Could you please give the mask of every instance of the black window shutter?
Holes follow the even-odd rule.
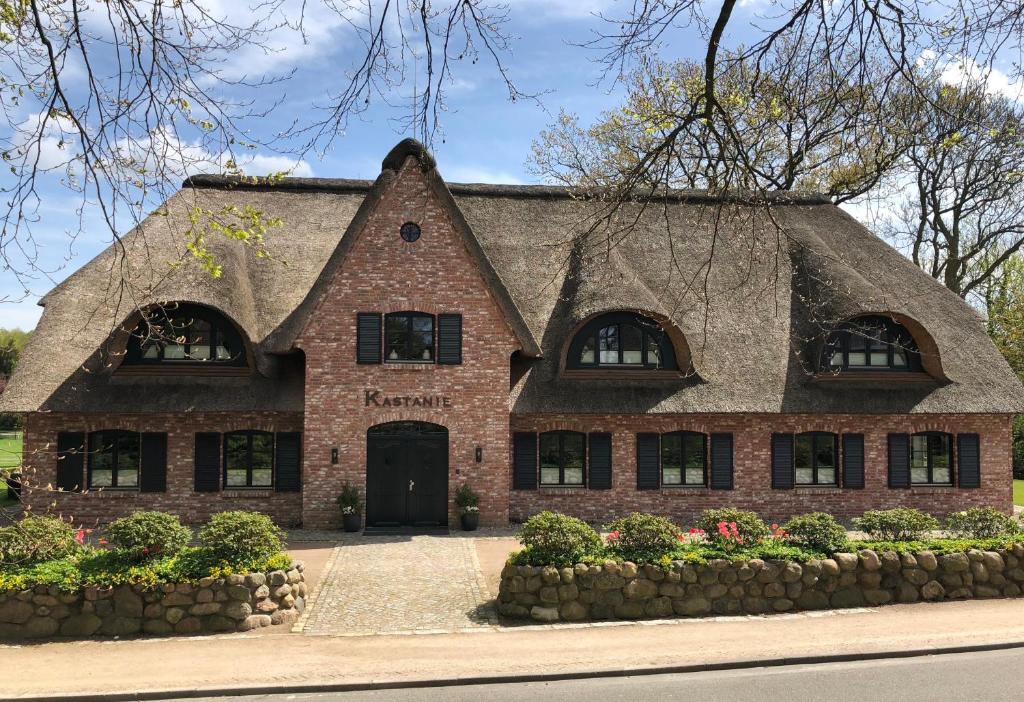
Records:
[[[610,433],[590,433],[589,438],[589,458],[590,462],[589,479],[589,488],[594,489],[610,489],[612,485],[612,438]]]
[[[910,467],[909,434],[888,434],[888,449],[889,465],[888,474],[889,478],[888,482],[890,488],[910,488]]]
[[[167,433],[143,433],[141,437],[141,460],[140,467],[141,473],[139,481],[141,492],[166,492],[167,460]]]
[[[277,433],[275,445],[275,489],[279,492],[299,492],[301,488],[301,434],[297,432]]]
[[[794,438],[792,434],[774,433],[772,437],[772,489],[790,489],[794,487]]]
[[[981,488],[980,463],[980,454],[979,435],[974,433],[967,434],[959,434],[957,438],[958,448],[958,466],[959,488]]]
[[[357,363],[366,364],[381,364],[382,356],[382,315],[378,313],[357,313]]]
[[[219,492],[221,481],[221,463],[220,459],[221,439],[221,433],[196,433],[195,437],[194,478],[194,492]]]
[[[537,434],[530,432],[516,432],[513,439],[513,488],[521,490],[532,490],[537,488]]]
[[[660,435],[655,433],[638,433],[636,438],[637,462],[637,490],[658,489],[660,484]]]
[[[864,434],[843,434],[842,439],[843,463],[843,487],[854,489],[861,489],[865,488],[864,463]]]
[[[440,314],[437,319],[438,329],[438,343],[437,360],[438,364],[453,365],[462,364],[462,314]]]
[[[716,433],[711,435],[710,440],[711,473],[710,478],[710,488],[717,490],[732,490],[734,486],[733,435],[729,433]]]
[[[57,448],[58,454],[56,484],[57,490],[70,491],[80,491],[83,485],[84,451],[85,436],[84,432],[60,432],[57,438]]]

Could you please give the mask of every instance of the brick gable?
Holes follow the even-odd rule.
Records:
[[[508,485],[509,357],[520,346],[476,264],[456,230],[448,209],[434,194],[415,159],[409,158],[380,198],[320,298],[295,343],[305,354],[305,461],[303,515],[306,526],[337,525],[339,518],[334,499],[347,481],[365,490],[367,429],[383,422],[406,420],[432,422],[449,428],[449,497],[464,481],[481,494],[481,509],[486,522],[505,523],[508,513]],[[463,316],[463,363],[459,365],[413,364],[359,365],[355,359],[356,317],[359,312],[387,312],[418,311],[432,314],[459,313]],[[427,407],[400,401],[398,406],[379,406],[366,398],[366,391],[379,392],[379,398],[448,397],[448,406]],[[403,241],[398,234],[402,223],[418,222],[423,234],[414,244]],[[339,464],[330,464],[332,448],[339,449]],[[482,462],[475,462],[476,447],[483,448]]]

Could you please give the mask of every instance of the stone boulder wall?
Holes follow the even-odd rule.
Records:
[[[506,565],[502,573],[497,607],[503,616],[544,622],[733,615],[830,609],[928,601],[1021,596],[1024,585],[1024,545],[1016,544],[1011,549],[939,555],[926,551],[910,554],[864,550],[857,553],[838,553],[833,558],[803,563],[754,559],[740,562],[713,560],[702,566],[676,561],[668,568],[612,562],[563,568]]]
[[[302,563],[295,563],[291,570],[237,574],[219,578],[204,578],[196,584],[163,584],[152,590],[140,585],[124,585],[112,587],[88,587],[72,592],[61,591],[55,586],[38,585],[31,589],[0,593],[0,639],[29,639],[67,637],[191,634],[206,632],[244,631],[271,625],[294,624],[304,609],[306,593]]]

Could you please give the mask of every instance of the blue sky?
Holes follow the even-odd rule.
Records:
[[[587,40],[601,23],[592,13],[613,8],[614,0],[511,0],[506,32],[516,37],[505,60],[518,87],[526,93],[543,93],[541,105],[531,101],[509,103],[505,87],[496,79],[492,63],[482,57],[477,65],[455,64],[455,80],[448,93],[449,112],[443,117],[443,136],[435,141],[433,149],[443,176],[450,181],[523,183],[536,181],[525,168],[532,142],[562,109],[579,114],[586,121],[616,104],[619,96],[611,83],[595,85],[600,74],[595,53],[571,44]],[[266,119],[251,126],[257,134],[269,136],[323,100],[325,84],[341,84],[341,75],[360,48],[344,24],[312,3],[312,13],[306,16],[309,42],[304,45],[296,34],[281,30],[272,39],[278,51],[268,56],[257,50],[236,57],[223,70],[252,77],[298,71],[283,89],[284,102]],[[38,298],[109,245],[112,237],[100,220],[86,209],[86,229],[72,241],[68,233],[78,231],[77,206],[81,197],[61,187],[57,175],[50,175],[42,183],[41,221],[33,229],[39,251],[26,296],[22,282],[9,269],[0,271],[0,327],[33,328],[41,313]],[[295,174],[328,177],[376,178],[386,151],[407,135],[395,121],[409,111],[401,106],[391,107],[378,100],[364,113],[351,119],[347,133],[337,139],[322,161],[310,156],[295,169]],[[280,168],[288,161],[262,151],[259,160],[245,169],[252,173]],[[672,48],[682,56],[700,50],[702,42],[697,37]],[[238,6],[230,0],[207,0],[212,7],[235,13]],[[30,268],[22,258],[18,269]],[[389,101],[403,103],[401,94]],[[268,102],[275,91],[265,90]]]
[[[543,93],[540,104],[530,101],[511,103],[489,60],[483,56],[477,65],[456,64],[448,96],[449,113],[443,117],[444,135],[432,145],[441,172],[449,181],[520,183],[537,181],[526,168],[532,142],[562,109],[580,116],[584,124],[619,102],[622,93],[611,82],[598,83],[602,68],[595,63],[598,53],[575,45],[593,37],[593,30],[605,25],[594,13],[619,14],[629,0],[510,0],[508,34],[516,37],[505,60],[516,85],[526,93]],[[279,29],[271,39],[276,51],[269,55],[255,49],[234,55],[222,68],[226,75],[257,77],[282,74],[295,68],[295,76],[281,89],[266,89],[260,96],[270,102],[277,96],[284,99],[268,118],[249,125],[257,135],[267,137],[286,127],[295,117],[303,117],[324,99],[325,87],[341,85],[343,73],[362,49],[344,23],[316,2],[308,2],[306,44],[294,32]],[[39,297],[110,244],[111,235],[90,209],[84,213],[85,229],[72,241],[68,234],[78,230],[77,195],[61,188],[56,175],[43,181],[41,221],[33,230],[40,250],[36,268],[26,286],[10,270],[0,270],[0,327],[33,328],[41,311],[36,303]],[[351,119],[347,133],[337,138],[322,161],[310,156],[295,168],[295,174],[327,177],[376,178],[382,158],[397,141],[408,135],[394,121],[407,113],[401,93],[390,97],[397,108],[376,100],[366,112]],[[768,0],[743,0],[733,15],[727,45],[742,41],[761,11],[770,6]],[[674,34],[664,53],[672,59],[701,56],[706,43],[695,29]],[[245,170],[252,173],[283,168],[290,161],[263,151]],[[247,5],[236,0],[205,0],[214,12],[244,13]],[[23,271],[30,268],[23,259],[18,267]],[[288,0],[296,8],[301,0]],[[412,85],[401,88],[408,95]]]

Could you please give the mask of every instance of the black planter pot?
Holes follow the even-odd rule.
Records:
[[[361,514],[355,513],[351,514],[343,514],[343,530],[350,533],[359,531],[361,526]]]
[[[461,526],[463,531],[476,531],[479,525],[479,512],[471,512],[461,514]]]

